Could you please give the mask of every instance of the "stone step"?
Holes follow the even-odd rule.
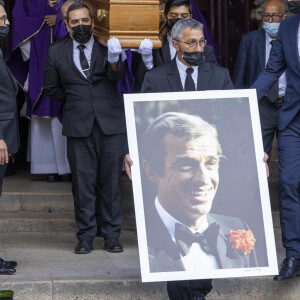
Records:
[[[124,252],[119,254],[111,254],[103,250],[103,239],[97,238],[94,242],[94,250],[91,254],[78,256],[73,253],[77,241],[73,234],[60,232],[52,233],[27,233],[13,232],[1,234],[0,255],[7,259],[16,259],[18,263],[16,276],[4,276],[1,285],[1,289],[12,289],[15,293],[14,300],[73,300],[77,299],[84,300],[151,300],[167,300],[166,284],[162,282],[154,283],[141,283],[140,278],[139,260],[136,235],[132,232],[123,231],[120,240],[124,246]],[[274,282],[271,276],[265,277],[221,279],[213,280],[213,291],[207,296],[207,300],[253,300],[288,300],[299,299],[300,291],[300,279],[283,282]],[[279,228],[275,228],[275,234],[279,263],[284,255],[280,240],[281,240]]]
[[[0,232],[11,232],[9,231],[21,232],[76,232],[77,228],[75,221],[74,211],[66,212],[41,212],[21,211],[19,212],[0,212]],[[135,219],[132,217],[125,216],[123,222],[122,230],[136,231]]]
[[[17,175],[5,178],[0,204],[0,211],[4,212],[33,211],[39,212],[74,211],[73,197],[71,191],[71,182],[66,182],[50,183],[43,181],[31,181],[25,172],[22,172]],[[134,209],[132,189],[131,183],[125,174],[122,174],[120,181],[123,211],[125,216],[134,216]]]

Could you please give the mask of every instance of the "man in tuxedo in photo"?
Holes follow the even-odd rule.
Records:
[[[156,199],[144,199],[146,209],[146,226],[149,252],[150,272],[162,272],[187,270],[194,273],[201,268],[206,269],[242,268],[257,267],[255,251],[246,256],[243,251],[232,252],[232,245],[229,241],[230,237],[229,231],[245,230],[249,229],[246,223],[236,218],[209,213],[219,185],[219,162],[222,155],[222,151],[216,128],[198,116],[181,113],[171,112],[160,115],[149,125],[143,137],[142,156],[144,169],[149,180],[156,185],[157,194]]]

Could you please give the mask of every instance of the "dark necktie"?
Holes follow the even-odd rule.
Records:
[[[91,80],[90,69],[89,65],[84,52],[84,48],[87,47],[84,45],[78,45],[78,48],[80,52],[80,62],[82,69],[88,80]]]
[[[266,96],[271,102],[275,102],[279,97],[279,81],[278,79],[269,91]],[[269,43],[272,45],[271,47],[270,54],[270,58],[272,54],[274,48],[273,48],[276,41],[277,40],[273,40]]]
[[[185,82],[185,91],[196,91],[195,85],[194,81],[192,77],[192,72],[193,74],[194,70],[193,68],[187,68],[186,71],[187,74]]]
[[[175,226],[175,239],[180,251],[181,255],[185,257],[188,253],[193,243],[197,243],[201,245],[202,250],[209,254],[216,256],[217,254],[217,249],[216,244],[220,226],[216,223],[212,223],[203,233],[192,233],[191,230],[182,224],[176,223]]]

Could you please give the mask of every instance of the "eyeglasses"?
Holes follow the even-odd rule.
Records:
[[[2,24],[7,25],[8,21],[8,19],[5,15],[4,17],[0,17],[0,20],[4,23]]]
[[[271,17],[272,19],[272,20],[276,22],[280,21],[280,20],[284,15],[275,14],[269,15],[271,14],[262,14],[263,20],[265,21],[269,21]]]
[[[177,42],[181,42],[187,44],[191,49],[195,49],[198,45],[198,43],[200,47],[204,47],[207,43],[207,40],[203,39],[202,40],[196,41],[187,42],[179,41]]]

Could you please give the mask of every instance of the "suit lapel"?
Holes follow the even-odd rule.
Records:
[[[168,72],[167,79],[171,87],[171,89],[174,93],[175,92],[183,91],[183,89],[179,73],[176,63],[176,58],[174,58],[168,66]]]
[[[266,45],[265,32],[262,28],[259,32],[258,37],[256,41],[257,54],[259,58],[259,61],[261,70],[263,70],[265,69],[266,57]]]
[[[69,64],[71,65],[73,69],[82,79],[87,80],[80,71],[79,71],[74,62],[73,55],[73,41],[70,37],[70,39],[66,39],[65,43],[67,59]]]
[[[197,89],[198,91],[202,91],[207,90],[208,86],[208,83],[210,75],[209,64],[204,62],[200,64],[198,68],[198,72]]]
[[[93,46],[91,58],[91,63],[90,68],[91,74],[92,76],[94,66],[97,58],[99,56],[100,52],[100,46],[96,40],[95,39]]]
[[[226,225],[221,221],[216,218],[212,213],[207,215],[208,224],[216,223],[220,225],[219,233],[217,239],[217,253],[216,257],[218,261],[220,269],[233,268],[239,268],[244,267],[249,264],[249,257],[240,252],[232,248],[232,243],[228,241],[230,240],[229,230],[238,230],[233,222],[231,229],[228,224]]]
[[[169,44],[167,37],[166,37],[161,49],[162,57],[164,63],[166,63],[170,61],[171,61],[170,49]]]

